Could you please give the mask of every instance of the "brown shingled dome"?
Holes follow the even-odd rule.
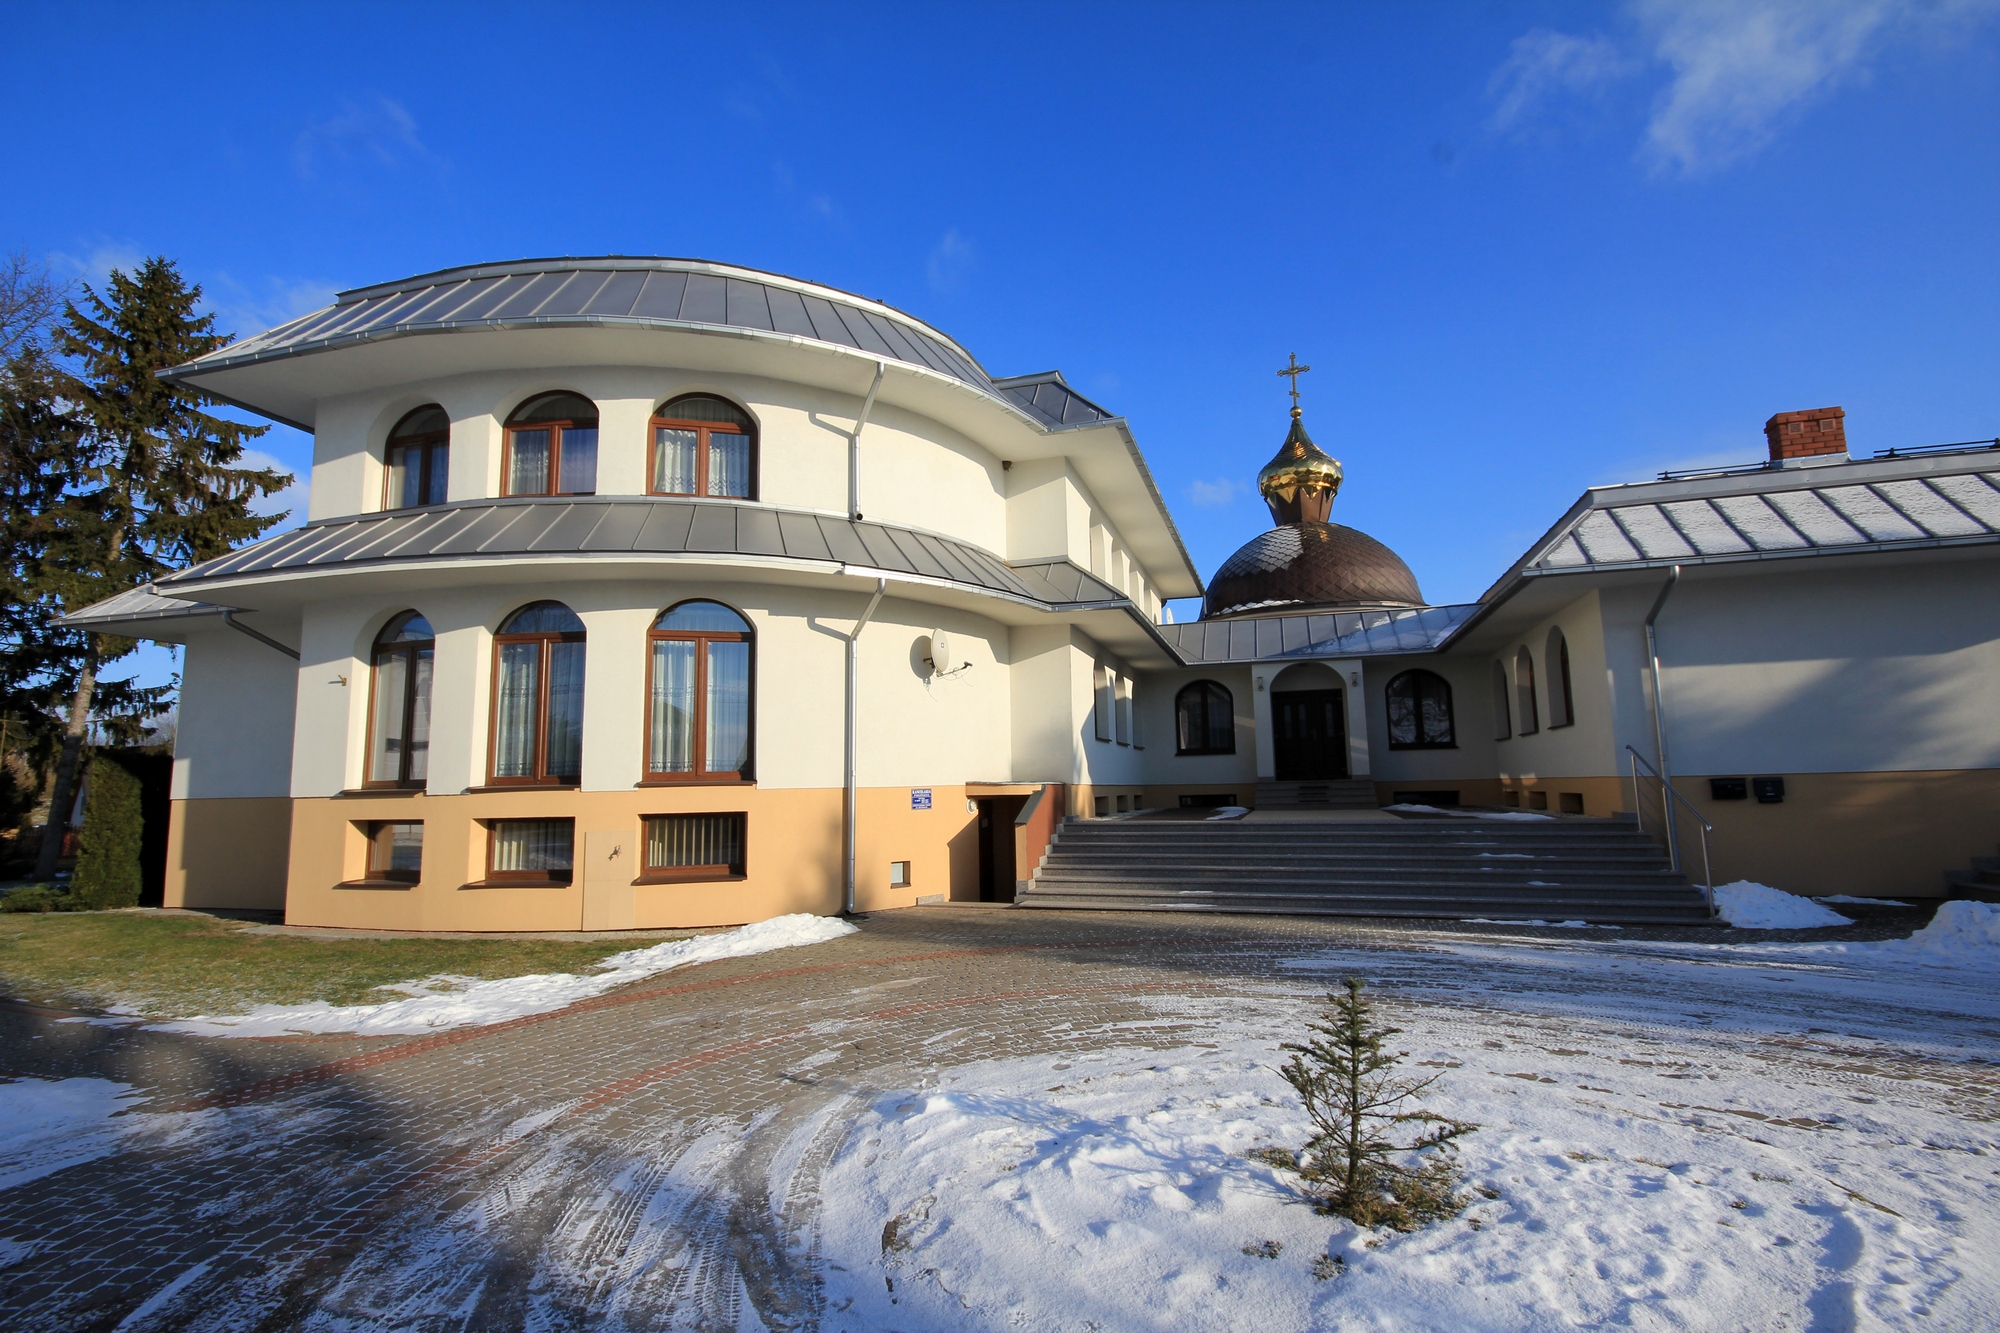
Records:
[[[1417,583],[1407,565],[1390,549],[1362,532],[1336,523],[1291,522],[1272,528],[1237,550],[1209,581],[1202,614],[1203,620],[1255,613],[1327,608],[1418,607],[1425,605]]]

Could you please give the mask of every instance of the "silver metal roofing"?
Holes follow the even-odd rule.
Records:
[[[1529,554],[1518,571],[1524,575],[1896,549],[2000,540],[2000,453],[1842,463],[1595,490]]]
[[[63,617],[63,624],[74,629],[103,624],[177,620],[193,617],[218,615],[224,609],[222,605],[190,601],[159,595],[151,583],[120,593]]]
[[[455,268],[340,293],[335,304],[163,373],[163,379],[182,379],[233,367],[390,338],[467,329],[582,326],[727,327],[832,344],[935,371],[1017,407],[1052,430],[1116,419],[1072,390],[1054,373],[995,381],[964,348],[941,332],[885,304],[774,274],[692,259],[612,256],[531,260]]]
[[[1161,634],[1189,664],[1241,662],[1287,658],[1356,657],[1434,651],[1479,608],[1474,604],[1402,610],[1355,611],[1244,617],[1157,627]]]
[[[935,580],[1056,608],[1128,603],[1123,593],[1064,561],[1034,561],[1012,567],[975,546],[939,534],[826,514],[723,501],[649,497],[526,497],[478,501],[325,520],[275,536],[159,580],[163,592],[192,591],[221,580],[297,571],[342,569],[434,559],[470,560],[549,556],[589,559],[652,554],[710,554],[814,561]]]

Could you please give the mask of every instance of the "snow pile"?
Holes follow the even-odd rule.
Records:
[[[1818,904],[1812,899],[1792,894],[1750,881],[1741,880],[1713,889],[1718,915],[1733,927],[1755,929],[1799,929],[1852,925],[1852,920]]]
[[[1239,806],[1222,806],[1216,808],[1210,815],[1206,817],[1208,821],[1241,819],[1250,812],[1248,808]]]
[[[1852,896],[1844,894],[1836,895],[1814,895],[1813,901],[1821,903],[1848,904],[1893,907],[1908,907],[1912,905],[1904,901]]]
[[[123,1132],[139,1124],[134,1120],[113,1120],[114,1115],[142,1098],[134,1098],[131,1085],[93,1077],[76,1077],[52,1080],[31,1078],[0,1084],[0,1191],[115,1152]]]
[[[1549,815],[1522,811],[1482,811],[1435,807],[1428,805],[1403,803],[1381,807],[1387,810],[1444,815],[1452,817],[1512,821],[1551,821],[1555,818]]]
[[[598,965],[606,970],[589,974],[540,974],[492,980],[468,980],[442,976],[399,987],[408,998],[369,1005],[335,1006],[323,1001],[294,1005],[260,1005],[243,1015],[194,1018],[154,1025],[154,1029],[206,1036],[259,1037],[306,1033],[355,1033],[365,1035],[420,1034],[471,1025],[485,1025],[558,1009],[612,989],[674,968],[828,941],[857,932],[849,922],[807,914],[790,914],[726,932],[669,942],[611,955]]]
[[[1951,900],[1942,904],[1930,923],[1905,940],[1889,941],[1866,947],[1872,953],[1899,962],[1940,965],[2000,972],[2000,906],[1969,900]]]

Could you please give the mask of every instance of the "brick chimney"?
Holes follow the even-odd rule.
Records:
[[[1776,462],[1846,454],[1848,450],[1844,422],[1844,408],[1835,406],[1822,408],[1778,413],[1769,419],[1765,427],[1771,461]]]

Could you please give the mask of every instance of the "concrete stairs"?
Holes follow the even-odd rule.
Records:
[[[1627,823],[1573,820],[1526,823],[1465,819],[1364,822],[1138,821],[1065,821],[1018,905],[1026,908],[1290,914],[1387,917],[1576,920],[1608,924],[1708,924],[1711,920],[1702,892],[1671,869],[1662,849]]]
[[[1988,902],[2000,902],[2000,857],[1973,857],[1970,870],[1945,871],[1946,897],[1954,899],[1966,899]]]
[[[1331,779],[1321,781],[1299,782],[1258,781],[1254,806],[1258,809],[1374,809],[1378,807],[1375,784],[1369,779]]]

